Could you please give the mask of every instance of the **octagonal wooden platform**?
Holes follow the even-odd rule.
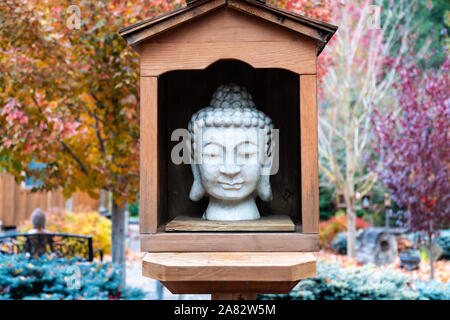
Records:
[[[184,253],[147,253],[143,260],[143,275],[161,281],[172,293],[183,294],[224,293],[287,293],[302,279],[315,276],[316,272],[316,257],[311,253],[305,252],[186,252]]]

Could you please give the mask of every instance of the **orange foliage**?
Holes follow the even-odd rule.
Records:
[[[342,215],[333,217],[326,221],[320,222],[320,244],[322,248],[331,248],[331,243],[334,238],[338,233],[342,232],[347,231],[347,215]],[[362,229],[371,226],[361,218],[356,218],[356,229]]]

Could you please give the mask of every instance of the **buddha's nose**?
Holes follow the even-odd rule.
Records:
[[[232,164],[223,164],[225,165],[221,165],[219,171],[223,174],[230,177],[233,177],[240,173],[240,166],[239,166]]]

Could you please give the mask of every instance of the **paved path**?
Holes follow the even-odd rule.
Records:
[[[139,288],[146,292],[147,294],[144,299],[147,300],[153,300],[158,299],[158,294],[157,292],[159,288],[157,288],[158,284],[156,280],[144,277],[141,274],[141,265],[127,265],[127,285],[133,287]],[[162,299],[165,300],[210,300],[210,295],[176,295],[169,292],[164,286],[162,293]]]
[[[155,280],[142,276],[142,265],[139,258],[141,256],[140,249],[140,243],[138,238],[139,230],[138,232],[139,226],[131,223],[129,226],[129,231],[127,239],[127,248],[129,251],[129,255],[127,259],[126,281],[128,286],[142,289],[143,291],[147,293],[145,300],[153,300],[158,299],[158,290],[161,290],[161,285]],[[210,300],[210,295],[176,295],[171,293],[163,286],[162,295],[162,299],[167,300]]]

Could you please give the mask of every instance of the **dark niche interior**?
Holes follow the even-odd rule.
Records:
[[[170,159],[172,148],[180,141],[171,141],[171,133],[178,128],[186,128],[193,113],[208,106],[214,92],[220,85],[232,82],[244,87],[252,94],[256,107],[268,115],[273,121],[275,129],[279,129],[279,169],[278,173],[270,177],[273,195],[273,201],[265,202],[255,199],[261,216],[274,215],[288,215],[298,224],[301,220],[300,165],[300,147],[299,76],[292,72],[280,69],[256,69],[246,63],[236,60],[220,60],[203,70],[191,70],[171,71],[159,77],[158,84],[158,93],[159,97],[158,106],[158,146],[160,156],[158,160],[159,172],[159,202],[158,223],[162,225],[177,216],[184,216],[201,217],[205,210],[208,202],[207,197],[195,203],[188,198],[193,179],[190,165],[184,164],[176,165]]]

